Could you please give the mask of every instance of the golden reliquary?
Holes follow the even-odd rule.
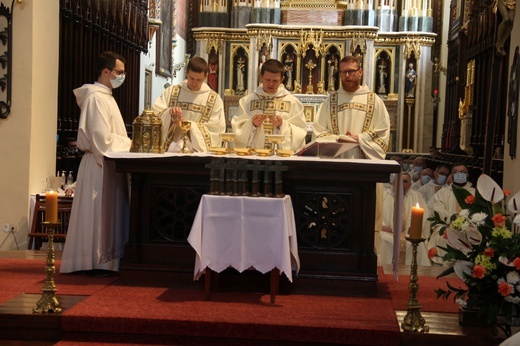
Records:
[[[164,153],[162,134],[162,119],[154,113],[148,106],[141,115],[134,119],[133,124],[133,134],[132,143],[130,151],[132,152],[145,153]]]

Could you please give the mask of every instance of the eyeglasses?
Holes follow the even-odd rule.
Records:
[[[345,70],[339,71],[339,74],[342,76],[347,76],[345,75],[351,76],[360,70],[360,68],[359,68],[355,70],[354,69],[350,70]]]
[[[124,71],[113,69],[109,70],[112,72],[114,71],[118,73],[116,74],[117,73],[113,73],[118,76],[125,76],[126,74],[126,72]]]

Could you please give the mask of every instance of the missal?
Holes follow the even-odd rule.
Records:
[[[333,158],[337,157],[343,153],[354,148],[358,146],[358,142],[351,137],[346,135],[331,135],[327,136],[320,137],[310,142],[302,148],[302,149],[295,153],[295,155],[300,156],[315,156],[327,158]]]

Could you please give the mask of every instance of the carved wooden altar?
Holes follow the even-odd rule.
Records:
[[[374,250],[375,183],[387,181],[389,174],[400,170],[400,166],[393,161],[333,160],[315,162],[288,160],[282,162],[289,169],[283,173],[283,192],[290,195],[293,202],[298,238],[298,249],[301,262],[300,274],[294,285],[294,289],[304,288],[306,282],[314,280],[330,280],[348,282],[377,282],[377,259]],[[209,192],[210,182],[210,170],[206,165],[211,162],[212,156],[176,156],[153,158],[107,158],[116,162],[116,171],[131,173],[131,202],[130,235],[120,267],[122,277],[142,273],[165,275],[174,273],[186,274],[186,280],[191,280],[194,266],[195,253],[186,241],[202,195]]]

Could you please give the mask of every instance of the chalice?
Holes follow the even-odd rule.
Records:
[[[235,133],[220,133],[220,138],[224,143],[224,148],[226,148],[228,154],[232,153],[232,149],[230,145],[231,142],[233,142],[235,137]]]
[[[179,126],[182,131],[183,131],[183,135],[181,139],[183,140],[183,145],[181,151],[183,153],[189,153],[189,149],[187,145],[187,140],[188,142],[189,138],[187,134],[190,131],[191,127],[191,123],[192,122],[183,120],[179,122]]]
[[[273,144],[273,155],[277,155],[277,152],[279,144],[283,141],[284,137],[284,135],[274,135],[270,134],[272,135],[266,135],[266,137],[267,141]]]

